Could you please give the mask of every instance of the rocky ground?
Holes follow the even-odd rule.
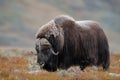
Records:
[[[78,66],[74,66],[70,68],[67,70],[59,70],[55,72],[48,72],[40,68],[40,67],[36,62],[36,55],[34,50],[30,49],[12,48],[1,48],[0,51],[0,80],[120,80],[120,54],[117,54],[111,55],[111,62],[110,69],[107,71],[103,71],[101,67],[98,67],[100,68],[94,66],[90,67],[87,67],[84,72],[80,70]]]

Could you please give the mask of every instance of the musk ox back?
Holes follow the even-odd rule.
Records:
[[[98,66],[102,66],[104,70],[107,70],[109,68],[110,60],[109,49],[108,42],[106,36],[104,32],[101,28],[97,22],[93,21],[76,21],[71,17],[65,15],[61,15],[56,17],[45,25],[41,26],[36,34],[36,44],[37,58],[37,62],[41,65],[43,65],[43,69],[45,69],[48,71],[56,71],[58,67],[59,68],[66,69],[74,65],[79,65],[82,71],[83,70],[88,66],[92,66],[93,65]]]

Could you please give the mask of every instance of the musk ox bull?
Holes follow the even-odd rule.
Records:
[[[97,22],[93,21],[88,21],[90,20],[84,21],[76,21],[71,17],[66,15],[62,15],[56,17],[45,25],[41,26],[36,34],[36,44],[37,58],[37,62],[44,67],[42,68],[45,69],[48,71],[55,71],[58,69],[56,68],[66,69],[70,67],[71,66],[76,65],[80,66],[81,70],[84,70],[87,66],[91,66],[93,65],[98,66],[102,66],[104,70],[107,70],[109,67],[110,62],[109,53],[109,49],[108,42],[106,36],[104,32],[101,28]]]

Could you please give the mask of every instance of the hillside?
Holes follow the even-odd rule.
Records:
[[[34,46],[35,37],[34,36],[37,30],[40,26],[44,24],[50,20],[54,17],[61,14],[66,14],[72,16],[77,20],[84,20],[88,19],[95,20],[101,23],[102,27],[105,31],[106,35],[107,34],[109,41],[111,52],[116,53],[120,52],[120,21],[120,0],[78,0],[31,0],[33,1],[25,0],[0,0],[0,46],[15,47],[26,47],[33,48]]]

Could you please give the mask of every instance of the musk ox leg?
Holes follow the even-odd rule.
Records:
[[[82,71],[89,65],[89,62],[87,61],[81,61],[80,66],[80,67]]]
[[[109,52],[107,48],[105,51],[104,59],[102,60],[104,60],[102,65],[103,69],[104,70],[108,70],[110,63],[110,58],[109,60],[110,55],[109,57]]]
[[[81,70],[84,71],[84,69],[87,67],[85,66],[80,66]]]
[[[46,65],[42,68],[50,72],[58,71],[57,70],[57,69],[56,65],[52,64],[51,66],[50,64],[48,65],[49,64]]]
[[[106,70],[104,71],[108,70],[109,66],[107,65],[108,66],[104,65],[103,66],[103,70]]]
[[[109,47],[107,39],[103,31],[101,30],[99,33],[99,37],[100,39],[98,41],[98,61],[97,65],[102,65],[103,69],[103,70],[107,70],[109,68],[110,62],[110,58]]]

